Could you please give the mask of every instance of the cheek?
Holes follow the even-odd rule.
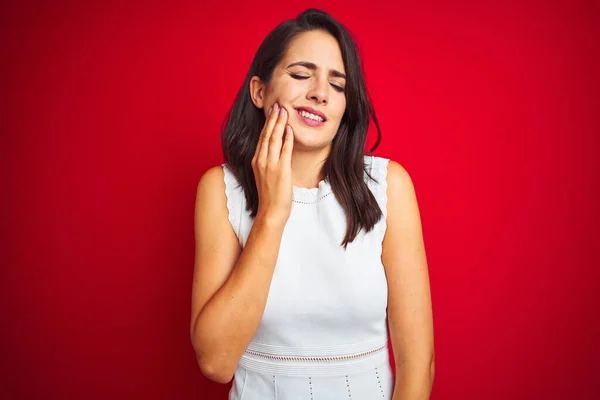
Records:
[[[283,102],[296,98],[301,91],[301,89],[298,85],[291,81],[286,81],[284,82],[279,82],[273,89],[272,94],[278,99]]]
[[[336,113],[338,117],[338,120],[341,121],[341,119],[342,119],[346,109],[346,101],[345,96],[341,101],[338,107],[336,107],[337,111]]]

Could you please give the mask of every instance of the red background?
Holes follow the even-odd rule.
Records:
[[[225,399],[228,387],[205,380],[197,366],[189,336],[191,286],[194,254],[193,217],[196,186],[203,171],[222,162],[218,127],[243,80],[256,49],[271,28],[312,5],[332,13],[354,33],[364,56],[365,74],[383,132],[383,142],[375,154],[394,159],[406,167],[414,181],[420,206],[430,271],[435,328],[436,376],[432,399],[600,399],[598,295],[600,277],[598,152],[600,148],[598,27],[600,10],[593,2],[436,2],[424,1],[384,3],[282,2],[165,3],[96,2],[3,2],[0,10],[2,86],[1,153],[4,193],[1,197],[2,239],[2,372],[3,398],[156,399]]]

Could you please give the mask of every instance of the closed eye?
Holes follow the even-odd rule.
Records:
[[[307,79],[310,77],[304,76],[293,74],[291,74],[292,77],[296,79]]]
[[[305,76],[293,74],[291,74],[289,75],[295,79],[302,80],[310,78],[307,76]],[[344,88],[334,84],[330,83],[333,88],[337,91],[340,92],[344,92]]]

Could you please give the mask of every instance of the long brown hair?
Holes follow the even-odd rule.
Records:
[[[364,165],[365,146],[370,118],[372,118],[377,130],[378,135],[376,143],[365,155],[370,155],[379,145],[381,138],[381,131],[364,83],[361,63],[356,45],[347,29],[330,15],[322,10],[311,8],[301,13],[294,19],[283,22],[270,32],[257,50],[243,84],[222,125],[221,138],[224,159],[243,188],[247,204],[247,209],[253,219],[257,215],[259,198],[251,163],[265,119],[264,113],[251,102],[249,87],[251,78],[258,75],[263,82],[269,83],[275,67],[282,59],[292,39],[301,33],[316,30],[322,30],[329,33],[338,41],[348,79],[345,87],[346,109],[338,130],[332,142],[331,152],[323,166],[324,179],[330,184],[334,195],[345,211],[347,226],[346,234],[341,244],[346,249],[348,244],[355,239],[362,227],[368,233],[383,216],[381,209],[364,179],[365,174],[373,180]]]

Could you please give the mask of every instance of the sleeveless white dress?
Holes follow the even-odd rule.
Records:
[[[365,176],[365,181],[375,197],[384,216],[368,234],[362,230],[345,251],[340,245],[346,232],[346,223],[344,211],[336,199],[328,182],[322,180],[316,188],[301,188],[293,186],[293,198],[291,214],[285,226],[265,309],[259,328],[237,367],[228,400],[307,400],[348,399],[358,400],[391,399],[394,384],[389,354],[387,323],[387,282],[381,258],[382,242],[386,227],[386,176],[389,159],[373,156],[365,156],[365,165],[377,183]],[[242,247],[246,244],[253,222],[246,207],[243,190],[227,165],[223,164],[229,219]]]

